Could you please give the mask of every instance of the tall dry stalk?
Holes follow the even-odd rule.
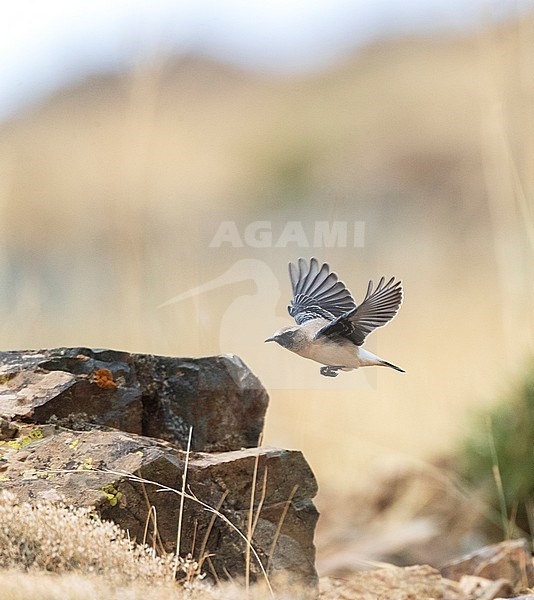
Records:
[[[175,578],[178,569],[180,554],[180,548],[183,519],[185,495],[187,476],[193,428],[190,426],[186,454],[184,470],[182,476],[182,482],[180,502],[180,506],[178,522],[176,544],[176,553],[174,565],[174,574]]]
[[[488,438],[493,462],[492,471],[496,485],[501,515],[503,534],[506,540],[510,539],[510,522],[508,518],[507,504],[501,475],[492,427],[491,419],[487,418],[487,424]]]
[[[482,105],[482,151],[488,203],[492,224],[502,306],[501,316],[506,347],[502,357],[513,369],[523,357],[525,347],[534,353],[534,234],[534,169],[532,165],[534,161],[534,86],[530,69],[525,71],[525,51],[530,48],[530,66],[532,62],[532,47],[534,43],[532,32],[532,18],[523,17],[519,22],[515,37],[499,39],[499,28],[487,24],[480,37]],[[528,30],[531,40],[526,39]],[[530,22],[530,30],[525,29]]]
[[[257,452],[255,457],[253,475],[251,489],[250,506],[248,516],[247,535],[247,539],[245,563],[245,580],[247,598],[250,592],[250,550],[252,546],[254,506],[255,500],[257,476],[258,470],[260,452],[263,436],[261,432],[258,441]],[[257,510],[262,510],[259,506]]]

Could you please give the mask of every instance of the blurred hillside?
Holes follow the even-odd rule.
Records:
[[[323,485],[349,488],[357,485],[376,457],[391,453],[423,457],[447,448],[462,431],[470,409],[495,398],[513,374],[522,368],[533,347],[533,234],[531,194],[534,190],[534,82],[529,66],[534,58],[534,21],[527,20],[496,29],[486,28],[463,37],[405,38],[373,44],[328,71],[299,77],[266,76],[191,57],[177,59],[150,57],[131,74],[98,76],[63,91],[0,126],[0,269],[3,348],[85,345],[178,355],[232,352],[240,354],[272,392],[266,442],[303,449]],[[319,377],[317,365],[261,342],[286,321],[289,296],[286,261],[311,254],[331,263],[360,300],[370,278],[394,274],[404,282],[406,301],[396,321],[370,338],[369,347],[407,370],[406,376],[384,370],[343,374],[334,381]],[[363,248],[349,238],[343,248],[312,244],[316,221],[365,222]],[[270,221],[275,241],[267,247],[251,247],[242,240],[245,226],[254,221]],[[235,222],[244,246],[209,247],[220,223]],[[300,222],[310,243],[275,244],[290,221]],[[168,299],[223,276],[203,294],[160,308]]]

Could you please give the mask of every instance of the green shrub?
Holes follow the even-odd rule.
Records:
[[[511,519],[523,532],[530,533],[529,520],[534,518],[533,510],[534,504],[534,369],[531,369],[517,387],[512,397],[508,398],[501,402],[486,415],[481,415],[476,419],[466,440],[462,442],[459,457],[459,469],[464,478],[483,493],[492,508],[501,513],[501,522]],[[489,530],[496,538],[498,529],[490,526]],[[499,529],[502,537],[503,525]],[[507,513],[503,519],[503,510]],[[513,527],[509,532],[513,534]]]

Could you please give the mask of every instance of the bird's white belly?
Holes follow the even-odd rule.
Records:
[[[297,352],[302,356],[308,358],[324,365],[344,367],[348,369],[356,369],[362,364],[359,358],[359,347],[349,342],[341,344],[328,341],[320,343],[317,341],[304,350],[306,351]]]

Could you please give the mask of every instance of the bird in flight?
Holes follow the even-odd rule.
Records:
[[[289,314],[295,319],[297,325],[282,328],[265,342],[273,341],[294,353],[322,364],[320,371],[323,376],[336,377],[339,370],[348,371],[364,366],[386,366],[401,372],[405,371],[362,348],[366,337],[375,329],[385,325],[397,314],[403,298],[401,283],[392,278],[386,283],[383,276],[375,289],[371,280],[368,285],[367,292],[361,304],[357,305],[348,289],[326,262],[321,266],[316,258],[311,258],[309,265],[305,259],[299,258],[297,265],[289,262],[289,272],[293,294],[292,302],[288,307]]]

